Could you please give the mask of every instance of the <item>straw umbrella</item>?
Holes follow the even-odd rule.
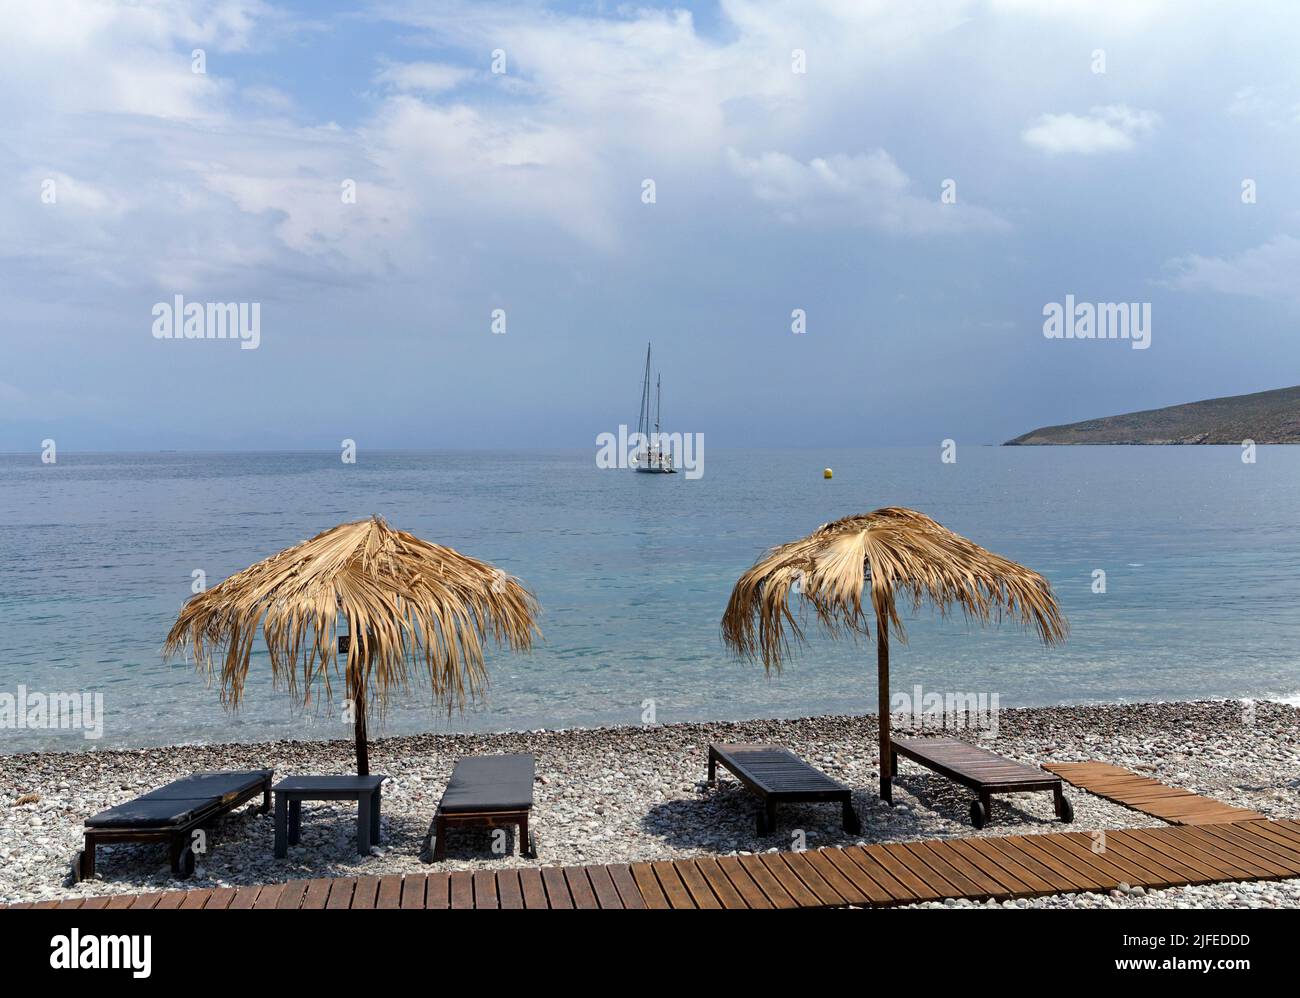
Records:
[[[1035,630],[1046,645],[1063,641],[1069,629],[1046,579],[1033,571],[992,553],[911,509],[891,507],[825,524],[806,537],[772,549],[737,581],[722,621],[723,641],[744,657],[761,658],[767,671],[779,670],[789,654],[791,638],[801,643],[804,629],[788,603],[791,593],[812,607],[820,624],[833,636],[846,632],[869,636],[869,623],[863,595],[868,583],[877,636],[880,748],[880,794],[891,801],[889,703],[889,631],[907,641],[894,596],[901,592],[917,608],[927,598],[945,615],[954,607],[982,624],[1008,616]]]
[[[198,668],[210,677],[219,674],[223,703],[234,710],[241,702],[257,630],[263,632],[275,683],[306,704],[316,688],[332,701],[333,680],[340,678],[339,617],[347,623],[346,661],[341,677],[353,712],[358,774],[368,775],[366,719],[371,699],[381,713],[392,690],[407,688],[413,671],[429,680],[435,703],[450,710],[477,699],[487,685],[483,649],[488,640],[526,651],[538,631],[536,601],[518,581],[484,562],[391,528],[379,516],[335,527],[237,573],[185,603],[165,642],[164,655],[171,656],[191,647]]]

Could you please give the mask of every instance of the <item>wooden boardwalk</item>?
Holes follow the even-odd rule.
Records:
[[[481,871],[293,881],[281,884],[123,895],[12,905],[16,908],[255,909],[468,909],[553,908],[576,909],[771,909],[895,905],[960,897],[976,900],[1026,898],[1058,893],[1111,890],[1123,883],[1157,889],[1183,885],[1286,878],[1300,876],[1300,821],[1249,820],[1193,826],[918,841],[793,852],[586,867],[507,868]]]
[[[1099,762],[1076,762],[1072,763],[1046,763],[1042,766],[1075,786],[1133,809],[1176,825],[1197,825],[1263,819],[1264,815],[1251,810],[1234,807],[1180,788],[1170,787],[1121,767]]]

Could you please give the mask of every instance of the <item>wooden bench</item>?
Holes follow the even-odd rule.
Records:
[[[778,745],[742,744],[710,744],[708,756],[708,782],[710,786],[716,785],[716,768],[719,763],[730,772],[753,793],[759,797],[762,805],[757,812],[757,835],[764,836],[775,830],[777,804],[800,802],[839,802],[842,807],[842,818],[844,830],[854,835],[860,832],[860,822],[852,804],[852,790],[816,769],[785,748]]]
[[[978,796],[969,809],[973,826],[980,829],[991,819],[993,794],[1044,791],[1053,791],[1055,814],[1065,823],[1073,822],[1073,808],[1064,796],[1062,779],[1039,768],[1014,761],[984,748],[953,738],[896,739],[891,739],[890,777],[897,776],[898,755],[903,756],[973,790]]]
[[[95,877],[96,845],[125,842],[169,842],[172,873],[180,879],[192,876],[196,858],[192,846],[192,833],[260,794],[263,798],[261,814],[270,808],[273,770],[245,771],[198,772],[86,819],[83,849],[73,862],[73,878],[79,881]]]

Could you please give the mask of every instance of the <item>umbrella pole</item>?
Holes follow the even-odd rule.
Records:
[[[892,782],[893,770],[890,732],[889,661],[889,648],[888,629],[877,611],[878,702],[878,724],[880,736],[880,795],[883,800],[892,803]]]
[[[354,685],[353,699],[355,726],[355,747],[357,762],[357,771],[359,776],[369,776],[366,717],[366,701],[365,690],[359,679]]]

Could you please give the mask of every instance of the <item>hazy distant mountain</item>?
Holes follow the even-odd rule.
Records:
[[[1007,445],[1119,444],[1159,445],[1164,444],[1238,444],[1247,439],[1263,444],[1300,443],[1300,386],[1242,395],[1218,398],[1037,429],[1008,441]]]

